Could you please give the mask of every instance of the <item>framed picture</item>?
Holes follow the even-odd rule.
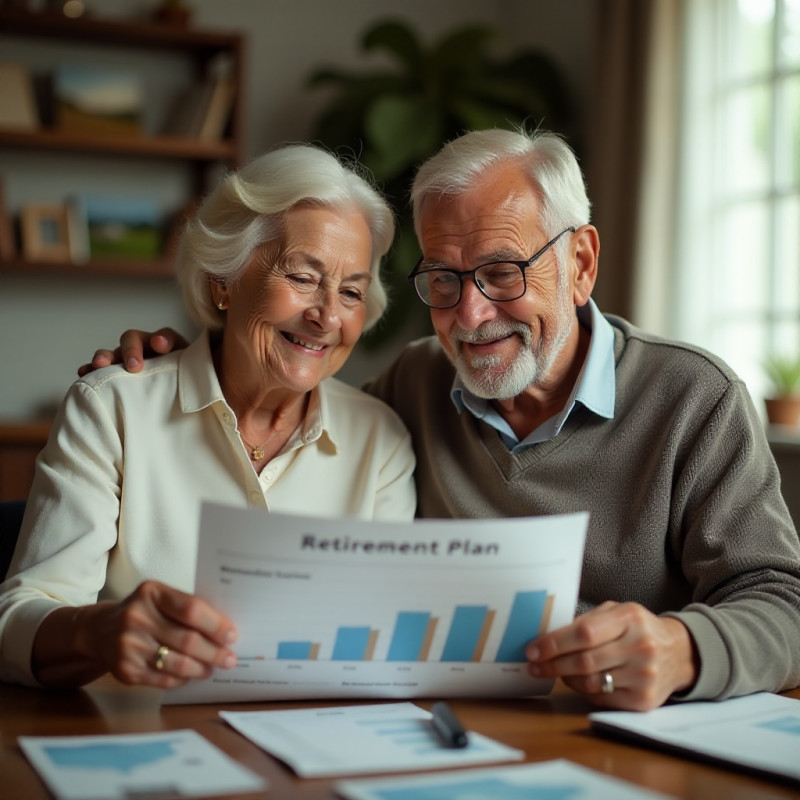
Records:
[[[145,197],[115,196],[79,194],[73,198],[76,207],[75,216],[85,220],[88,238],[88,251],[91,258],[132,259],[145,260],[159,258],[163,249],[163,222],[158,205],[153,199]]]
[[[21,211],[21,233],[23,253],[26,259],[32,261],[71,262],[69,213],[66,205],[25,205]]]
[[[131,71],[115,68],[65,64],[56,68],[54,76],[54,111],[56,126],[59,130],[85,134],[97,134],[107,136],[141,135],[141,115],[144,103],[143,89],[139,76]]]

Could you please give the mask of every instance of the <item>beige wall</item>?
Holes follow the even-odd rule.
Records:
[[[432,36],[467,21],[488,22],[504,32],[511,44],[538,47],[552,55],[563,67],[582,120],[589,80],[591,0],[406,0],[401,5],[383,0],[190,0],[196,25],[244,30],[248,35],[248,105],[250,111],[246,135],[246,149],[250,156],[283,141],[307,139],[313,121],[327,99],[323,93],[306,90],[305,79],[314,68],[323,64],[352,67],[359,63],[358,36],[368,24],[398,13]],[[58,401],[74,377],[76,366],[88,359],[97,346],[116,343],[119,332],[128,326],[150,329],[167,324],[192,332],[171,282],[9,276],[0,274],[0,420],[23,419]],[[47,153],[0,153],[0,171],[13,204],[26,200],[58,201],[74,187],[60,178],[60,156]],[[157,191],[169,207],[185,178],[179,171],[167,178],[164,164],[113,162],[83,157],[85,179],[99,188],[122,185],[134,192]],[[395,346],[372,357],[358,351],[341,375],[355,384],[375,372],[415,330],[404,331]],[[140,12],[147,4],[133,0],[89,0],[87,5],[99,15],[120,16]],[[0,60],[17,57],[13,42],[0,38]],[[153,56],[148,65],[167,80],[171,67]],[[39,58],[55,58],[55,52]]]

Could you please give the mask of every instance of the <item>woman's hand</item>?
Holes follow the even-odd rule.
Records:
[[[527,646],[530,673],[535,677],[558,678],[596,704],[618,709],[645,711],[661,706],[673,693],[689,689],[696,682],[698,671],[697,658],[692,638],[687,628],[678,619],[656,616],[637,603],[618,603],[609,601],[576,618],[573,623],[539,637]]]
[[[124,684],[150,686],[166,689],[177,687],[191,679],[208,677],[214,667],[228,669],[236,664],[236,655],[228,646],[236,640],[236,630],[231,622],[202,599],[155,581],[145,581],[127,598],[117,603],[108,601],[78,608],[61,608],[47,616],[37,632],[32,661],[37,679],[45,685],[81,685],[109,671]]]
[[[90,363],[84,364],[78,368],[78,375],[81,377],[95,370],[114,364],[123,364],[128,372],[139,372],[142,368],[144,358],[170,353],[174,349],[181,349],[186,347],[188,343],[180,334],[170,328],[163,328],[153,333],[131,329],[124,332],[120,338],[120,346],[114,350],[102,349],[96,351]]]

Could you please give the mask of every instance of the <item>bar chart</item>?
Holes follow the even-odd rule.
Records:
[[[234,647],[238,661],[232,670],[215,672],[205,688],[199,681],[174,693],[186,702],[202,701],[204,691],[221,700],[255,697],[375,697],[398,698],[471,695],[506,696],[547,692],[553,681],[531,677],[524,650],[539,634],[570,622],[574,614],[586,521],[585,515],[560,518],[382,524],[280,517],[280,535],[265,537],[262,515],[238,510],[230,517],[221,511],[213,521],[206,557],[200,554],[197,592],[235,622],[239,637]]]
[[[547,630],[554,597],[545,591],[529,591],[515,593],[498,650],[492,660],[497,663],[525,662],[524,648],[529,641]],[[498,613],[487,605],[460,605],[455,607],[439,660],[443,662],[480,662],[484,660],[488,638]],[[385,660],[392,662],[414,662],[429,661],[431,654],[431,646],[441,620],[428,611],[401,611],[396,614]],[[341,626],[336,629],[331,658],[335,661],[370,661],[374,659],[376,647],[383,634],[382,630],[363,626]],[[322,643],[309,640],[278,641],[276,658],[286,660],[317,660]]]

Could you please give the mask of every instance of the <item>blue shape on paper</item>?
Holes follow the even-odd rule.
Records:
[[[332,660],[343,660],[354,661],[363,660],[369,640],[371,629],[368,627],[342,627],[338,629],[335,642],[332,656]]]
[[[165,740],[145,743],[125,743],[55,746],[46,746],[44,750],[53,763],[61,767],[87,769],[111,769],[125,773],[160,760],[167,759],[176,756],[172,741]]]
[[[537,636],[547,597],[546,591],[532,591],[516,593],[508,620],[506,630],[501,641],[496,658],[496,662],[519,663],[526,661],[525,650],[526,644]]]
[[[488,606],[457,606],[455,612],[451,626],[444,648],[441,661],[446,662],[468,662],[472,661],[488,611]]]
[[[286,659],[291,660],[308,660],[311,653],[312,643],[309,641],[299,641],[295,642],[287,641],[278,643],[277,659],[282,660]]]
[[[784,733],[800,736],[800,717],[796,716],[786,716],[773,719],[757,724],[756,727],[760,727]]]
[[[421,786],[402,788],[387,788],[375,790],[375,796],[381,800],[472,800],[476,798],[491,798],[491,800],[566,800],[582,795],[583,791],[580,787],[568,785],[520,785],[509,783],[501,778],[485,778],[483,779],[454,781],[433,786]]]
[[[405,734],[413,733],[417,733],[423,730],[430,730],[430,725],[421,720],[412,720],[405,723],[401,721],[388,727],[379,727],[373,732],[378,736],[387,736],[392,737]]]
[[[388,661],[416,661],[419,657],[426,633],[430,618],[430,614],[426,612],[398,612],[393,634],[386,659]]]

